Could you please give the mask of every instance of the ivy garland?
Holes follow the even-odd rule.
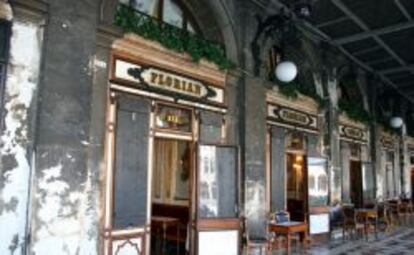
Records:
[[[139,12],[127,5],[119,3],[115,17],[115,24],[129,32],[135,33],[147,39],[158,42],[165,47],[180,53],[185,52],[189,54],[194,62],[198,62],[203,58],[215,64],[222,70],[229,70],[234,68],[235,64],[225,56],[225,51],[221,45],[207,41],[179,28],[159,21],[145,14]]]
[[[310,90],[305,88],[299,84],[295,82],[290,82],[288,83],[283,83],[279,84],[279,92],[285,96],[292,99],[297,99],[300,93],[301,94],[310,97],[317,102],[320,108],[324,108],[325,102],[321,96],[320,96],[316,93]]]
[[[338,103],[339,110],[341,113],[345,113],[348,117],[356,121],[361,122],[367,124],[371,122],[372,121],[372,117],[370,114],[357,104],[343,99],[340,99]]]

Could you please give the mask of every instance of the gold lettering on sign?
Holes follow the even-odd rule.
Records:
[[[282,119],[296,123],[304,125],[307,125],[309,122],[309,118],[307,115],[300,113],[284,109],[282,110],[281,111],[281,115]]]
[[[200,97],[202,96],[202,90],[203,86],[200,83],[188,80],[189,79],[182,79],[176,76],[163,73],[160,72],[156,70],[150,69],[150,85],[158,86],[159,87],[163,87],[179,92],[186,92],[187,94],[191,94]]]
[[[347,126],[343,126],[342,128],[345,136],[353,139],[357,139],[361,140],[365,139],[364,131],[360,129]]]

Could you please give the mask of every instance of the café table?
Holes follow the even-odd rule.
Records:
[[[159,216],[152,216],[151,218],[152,224],[153,226],[158,227],[162,229],[162,254],[165,254],[165,249],[167,237],[167,229],[172,226],[175,226],[177,230],[177,255],[179,252],[179,219],[171,217]]]
[[[360,208],[362,209],[355,209],[356,218],[362,220],[364,225],[364,230],[366,239],[368,239],[368,229],[370,224],[370,220],[374,220],[375,222],[374,226],[375,232],[375,238],[377,238],[378,220],[378,213],[376,209]]]
[[[286,249],[288,255],[290,253],[290,249],[291,235],[294,234],[299,234],[302,241],[305,246],[308,239],[308,224],[304,222],[290,221],[286,221],[288,222],[278,223],[269,223],[268,227],[268,231],[275,234],[276,236],[281,235],[286,236]]]

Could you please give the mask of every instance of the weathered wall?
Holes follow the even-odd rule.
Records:
[[[98,194],[96,172],[91,171],[92,167],[88,162],[88,158],[95,145],[89,136],[92,93],[92,62],[95,51],[95,36],[98,7],[98,1],[92,0],[79,1],[63,0],[49,1],[49,20],[46,29],[42,76],[40,86],[36,143],[35,170],[33,189],[31,243],[30,254],[97,254],[98,236]]]
[[[4,99],[4,128],[1,135],[0,152],[1,157],[0,168],[0,254],[24,254],[30,186],[32,169],[32,146],[33,142],[32,129],[32,123],[35,117],[33,113],[36,103],[36,93],[38,85],[39,70],[42,40],[42,31],[39,26],[32,24],[15,20],[12,27],[12,32],[10,54]]]

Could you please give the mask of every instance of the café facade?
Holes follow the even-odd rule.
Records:
[[[1,97],[0,195],[0,254],[111,254],[151,255],[160,254],[237,255],[241,253],[249,237],[266,237],[271,215],[278,211],[288,211],[292,220],[308,223],[310,240],[323,239],[330,231],[330,209],[338,202],[351,203],[361,207],[379,198],[398,197],[403,191],[397,166],[400,162],[399,137],[381,133],[381,170],[374,162],[370,148],[372,139],[369,126],[354,121],[345,115],[334,118],[336,91],[317,91],[328,103],[324,105],[300,93],[296,99],[282,93],[277,82],[272,83],[260,75],[253,75],[253,53],[249,48],[256,25],[254,18],[239,12],[237,1],[108,0],[84,1],[2,0],[0,4],[0,39],[7,38],[0,45]],[[333,139],[337,135],[339,146],[335,151]],[[243,10],[249,14],[251,9],[243,4]],[[130,25],[144,24],[139,29]]]

